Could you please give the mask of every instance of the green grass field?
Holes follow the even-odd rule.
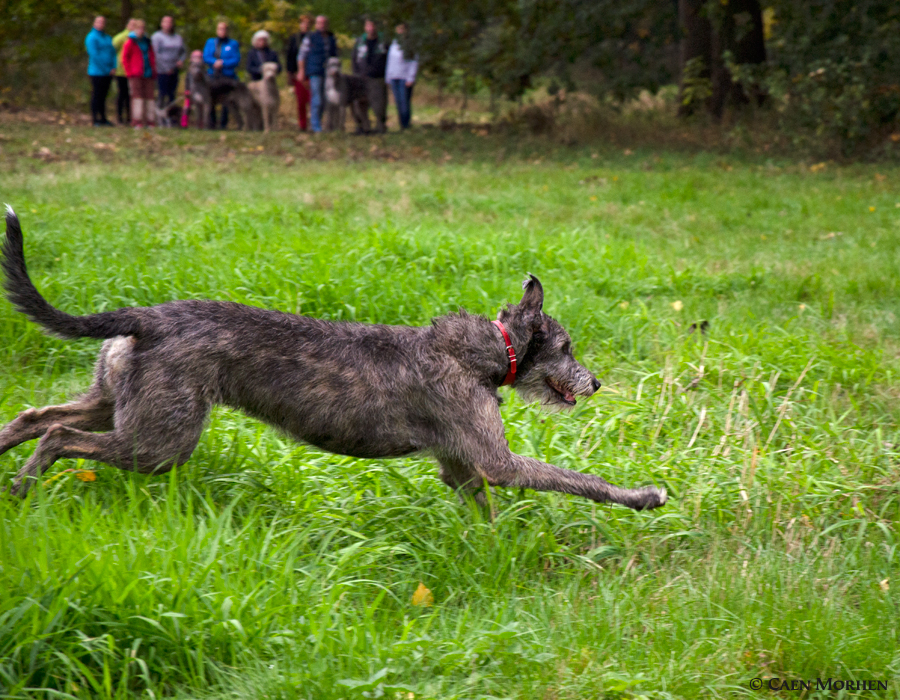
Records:
[[[492,317],[503,303],[517,300],[527,271],[542,278],[546,310],[571,330],[577,356],[605,382],[601,392],[564,414],[544,414],[509,393],[502,409],[512,450],[626,485],[664,484],[672,498],[665,508],[643,514],[553,494],[497,490],[495,521],[458,502],[427,458],[369,462],[319,453],[236,413],[218,408],[190,463],[163,477],[141,477],[89,462],[59,461],[28,502],[0,499],[0,696],[15,698],[535,698],[540,699],[900,696],[898,515],[900,510],[900,169],[886,166],[818,166],[756,156],[553,146],[529,138],[426,130],[374,140],[228,134],[103,132],[9,123],[0,124],[0,198],[21,214],[31,275],[48,299],[66,311],[85,312],[185,298],[225,299],[333,319],[416,325],[459,307]],[[97,341],[62,342],[47,336],[0,302],[0,419],[72,396],[90,382]],[[754,691],[751,679],[887,680],[888,690]],[[7,482],[29,456],[33,442],[3,455],[0,471]],[[433,593],[433,606],[412,605],[420,581]],[[96,481],[83,481],[68,469],[96,469]],[[689,328],[701,319],[710,322],[705,336]]]

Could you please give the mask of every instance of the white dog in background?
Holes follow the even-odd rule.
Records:
[[[267,132],[278,128],[278,116],[280,105],[280,95],[276,80],[278,72],[278,64],[274,62],[267,62],[262,64],[262,80],[249,82],[248,87],[254,99],[261,109],[263,120],[263,130]]]

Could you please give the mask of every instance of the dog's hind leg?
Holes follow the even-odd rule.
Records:
[[[190,457],[196,443],[184,445],[182,452],[161,449],[158,453],[136,450],[133,441],[121,432],[97,433],[86,432],[57,423],[50,426],[44,434],[32,456],[18,472],[11,489],[13,495],[24,497],[35,481],[40,478],[55,461],[62,458],[81,458],[106,463],[124,470],[155,474],[168,472],[173,467],[183,463]]]
[[[28,409],[22,412],[12,421],[0,430],[0,454],[22,443],[42,436],[52,424],[59,424],[87,431],[108,431],[113,429],[113,404],[110,399],[102,395],[98,388],[76,401],[68,404]]]
[[[121,469],[143,473],[163,473],[189,459],[200,437],[211,404],[210,400],[175,373],[168,371],[165,358],[143,355],[141,364],[133,363],[128,339],[120,338],[105,345],[98,368],[98,389],[114,403],[112,432],[93,433],[56,421],[47,427],[33,455],[20,470],[13,483],[12,492],[23,497],[33,484],[58,458],[84,458],[106,463]]]
[[[89,459],[110,463],[118,461],[126,455],[115,433],[89,433],[57,423],[48,428],[39,442],[35,452],[17,474],[11,489],[13,495],[24,497],[33,484],[56,460],[64,457]]]
[[[196,446],[203,426],[206,410],[184,412],[184,406],[174,406],[172,411],[153,422],[135,427],[117,425],[113,432],[99,433],[86,432],[60,423],[51,424],[39,442],[32,456],[20,470],[14,481],[10,492],[23,498],[34,482],[57,460],[63,458],[83,458],[108,464],[123,470],[149,474],[165,473],[188,460]]]

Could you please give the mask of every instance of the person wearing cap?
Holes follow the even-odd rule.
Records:
[[[246,69],[252,81],[257,81],[262,79],[262,65],[267,62],[273,62],[278,64],[278,72],[281,73],[281,65],[277,53],[269,47],[270,37],[268,32],[264,30],[259,30],[253,35],[251,44],[253,48],[248,52]]]

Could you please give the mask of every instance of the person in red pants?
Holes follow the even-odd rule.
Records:
[[[298,81],[298,53],[304,37],[308,32],[312,19],[310,15],[304,14],[299,17],[299,31],[290,37],[286,53],[286,70],[289,84],[293,86],[297,100],[298,114],[298,123],[301,131],[306,131],[308,126],[307,117],[308,106],[310,101],[310,93],[307,80]]]

